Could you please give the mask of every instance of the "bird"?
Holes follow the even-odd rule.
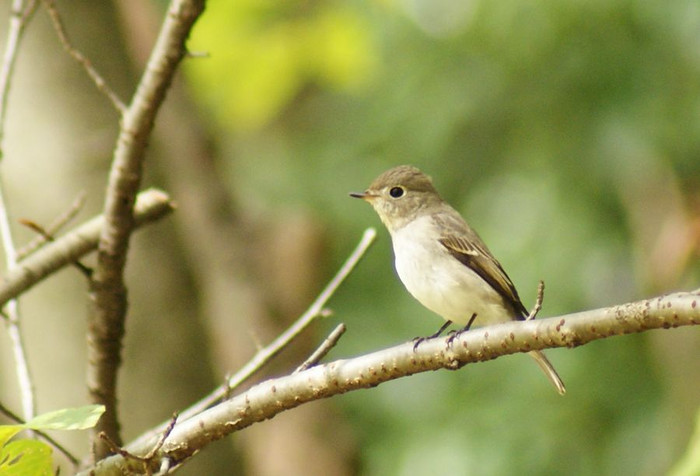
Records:
[[[433,337],[437,336],[452,323],[464,326],[465,331],[471,326],[481,326],[526,319],[529,314],[522,302],[512,281],[483,241],[456,210],[441,198],[430,177],[414,166],[402,165],[391,168],[379,175],[364,192],[349,193],[351,197],[363,199],[372,206],[391,235],[395,268],[400,279],[409,293],[424,306],[447,321]],[[566,394],[565,385],[548,359],[540,350],[527,352],[537,363],[560,394]]]

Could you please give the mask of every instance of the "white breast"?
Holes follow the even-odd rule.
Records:
[[[466,325],[474,312],[478,315],[473,325],[484,325],[489,323],[502,322],[513,319],[499,294],[478,275],[450,254],[438,240],[440,236],[429,216],[424,216],[396,231],[392,235],[396,271],[410,294],[430,310],[457,324]]]

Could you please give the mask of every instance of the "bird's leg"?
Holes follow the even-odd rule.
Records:
[[[426,337],[417,337],[413,339],[414,343],[413,350],[415,352],[420,343],[430,339],[438,337],[442,334],[444,330],[452,324],[452,320],[447,320],[439,329],[439,330],[435,333]]]
[[[447,340],[447,345],[448,349],[452,345],[453,341],[463,333],[469,330],[477,316],[477,314],[473,313],[468,322],[466,326],[465,326],[461,329],[453,333],[450,336]]]

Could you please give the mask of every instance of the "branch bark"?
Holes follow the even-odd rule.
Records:
[[[80,259],[97,248],[99,237],[105,221],[104,216],[100,215],[90,220],[71,231],[49,243],[20,262],[15,268],[0,279],[0,307],[4,306],[9,300],[19,296],[50,275]],[[174,210],[174,205],[169,196],[160,190],[150,189],[139,193],[134,211],[134,218],[136,227],[158,220]]]
[[[93,403],[105,404],[106,411],[95,429],[95,435],[104,431],[116,444],[121,444],[116,406],[117,372],[121,362],[121,349],[127,306],[127,293],[123,275],[130,236],[134,227],[133,207],[141,181],[143,164],[148,139],[151,133],[157,112],[162,104],[178,65],[186,53],[185,42],[196,20],[204,9],[204,0],[173,0],[168,9],[166,17],[146,68],[131,102],[123,114],[110,174],[105,204],[105,224],[100,236],[97,264],[91,283],[91,309],[88,326],[88,362],[87,385]],[[108,453],[109,449],[103,440],[95,439],[95,454],[98,459]]]
[[[485,361],[509,354],[559,347],[576,347],[598,339],[656,329],[666,329],[700,324],[700,291],[673,294],[616,306],[538,320],[520,321],[481,328],[467,332],[454,339],[452,346],[447,347],[445,336],[423,342],[415,352],[411,342],[348,360],[339,360],[284,377],[267,380],[232,398],[196,416],[177,424],[161,448],[147,464],[118,455],[104,459],[82,474],[114,475],[132,472],[156,471],[163,467],[171,468],[182,464],[208,444],[229,434],[308,402],[364,388],[371,388],[387,381],[431,370],[446,369],[454,370],[470,363]],[[130,445],[126,448],[131,454],[144,455],[157,443],[157,434],[149,440],[137,439],[138,445]]]

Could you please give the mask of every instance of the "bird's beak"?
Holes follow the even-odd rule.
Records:
[[[353,192],[349,194],[351,197],[355,198],[359,198],[364,200],[367,201],[377,197],[377,195],[368,191],[364,191],[366,192]]]

